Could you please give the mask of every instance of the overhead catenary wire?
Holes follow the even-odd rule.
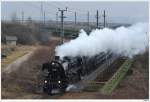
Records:
[[[55,7],[58,7],[60,4],[61,3],[58,3],[59,5],[55,5],[54,3],[46,3],[48,4],[43,3],[43,8],[42,6],[43,12],[45,12],[45,14],[43,13],[43,17],[40,18],[40,19],[37,17],[33,17],[35,16],[33,15],[32,17],[34,21],[34,18],[36,19],[43,20],[43,22],[46,21],[50,20],[54,20],[55,21],[56,20],[55,17],[57,10],[56,12],[54,11],[58,9]],[[86,18],[87,14],[87,11],[83,13],[83,11],[81,14],[81,11],[77,11],[74,9],[70,7],[67,11],[66,13],[67,17],[66,20],[69,21],[74,21],[75,23],[75,19],[73,19],[75,14],[75,11],[78,15],[75,17],[80,19],[77,19],[81,22],[87,22],[85,18]],[[36,9],[40,11],[41,9],[40,4],[27,3],[27,5],[26,6]],[[94,17],[95,13],[93,16],[92,12],[90,12],[90,19],[92,19],[88,22],[94,22],[95,16]],[[49,4],[51,6],[55,8],[50,9],[49,7],[48,9],[48,7]],[[102,20],[101,18],[99,22],[100,22],[101,24]],[[60,15],[60,14],[61,13],[57,14]],[[68,12],[70,13],[67,13]],[[44,16],[45,15],[45,18]],[[25,22],[25,19],[24,20]]]
[[[86,17],[87,12],[83,12],[81,13],[81,11],[79,12],[69,7],[68,12],[72,13],[72,14],[69,14],[69,16],[68,17],[71,17],[70,19],[72,20],[72,18],[74,14],[74,12],[77,12],[78,13],[78,16],[80,19],[81,17],[79,17],[79,16],[83,16]],[[55,9],[50,9],[50,10],[48,8],[46,8],[48,6],[43,4],[43,9],[47,15],[47,16],[51,14],[54,15],[56,14],[54,12],[55,12]],[[36,9],[41,10],[40,4],[39,6],[35,4],[32,4],[32,3],[28,3],[28,5],[26,6],[31,7]],[[59,6],[57,6],[54,3],[48,3],[48,5],[55,7],[57,11],[57,9]],[[49,18],[53,19],[53,20],[55,20],[55,16],[49,16]],[[54,11],[53,13],[52,10]],[[67,18],[68,20],[69,18]],[[56,12],[58,12],[56,11]],[[60,4],[60,3],[59,3]],[[30,5],[30,6],[29,6]],[[46,8],[46,9],[45,9]],[[71,17],[72,16],[72,17]],[[83,20],[82,20],[83,21]]]
[[[32,8],[38,9],[39,11],[41,11],[41,8],[40,5],[39,6],[34,4],[28,3],[26,6],[31,7]],[[50,11],[50,10],[45,10],[45,8],[44,7],[45,5],[43,5],[43,9],[48,16],[48,14],[52,14],[55,15],[55,13]],[[40,15],[41,15],[41,12],[40,12]],[[51,16],[49,16],[49,19]],[[41,17],[41,20],[43,17]],[[54,17],[53,18],[54,19]],[[35,17],[34,17],[35,18]],[[52,19],[52,18],[51,19]]]

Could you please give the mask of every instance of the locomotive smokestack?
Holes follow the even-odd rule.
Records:
[[[59,60],[61,58],[59,56],[55,56],[55,60]]]

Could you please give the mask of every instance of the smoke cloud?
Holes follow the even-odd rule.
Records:
[[[73,56],[71,57],[80,56],[93,56],[100,53],[101,52],[105,52],[110,51],[113,53],[129,57],[133,57],[135,55],[140,54],[145,52],[146,48],[148,45],[148,24],[146,23],[138,23],[128,27],[119,27],[115,29],[103,28],[105,29],[99,29],[93,30],[88,36],[87,33],[83,30],[81,28],[81,30],[78,37],[75,39],[65,43],[62,45],[56,47],[55,51],[57,56],[60,56],[61,58],[65,56]]]

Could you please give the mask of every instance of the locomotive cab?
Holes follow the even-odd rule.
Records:
[[[54,90],[55,92],[56,90],[60,92],[60,91],[63,92],[64,92],[67,86],[67,78],[65,74],[65,72],[62,65],[57,61],[50,61],[52,62],[43,64],[43,68],[41,69],[49,71],[48,72],[48,73],[45,77],[43,87],[43,91],[49,94],[52,94]]]

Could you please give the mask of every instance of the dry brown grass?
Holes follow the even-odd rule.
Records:
[[[48,45],[50,46],[37,46],[32,55],[26,61],[21,64],[18,69],[8,74],[4,72],[2,74],[2,98],[8,99],[13,98],[13,99],[18,98],[35,98],[33,97],[39,98],[43,96],[36,94],[37,88],[39,86],[37,86],[42,80],[43,79],[39,78],[40,71],[41,73],[42,64],[51,60],[51,59],[54,55],[54,51],[56,44],[57,46],[59,42],[57,40],[55,41],[50,41],[52,42]]]

